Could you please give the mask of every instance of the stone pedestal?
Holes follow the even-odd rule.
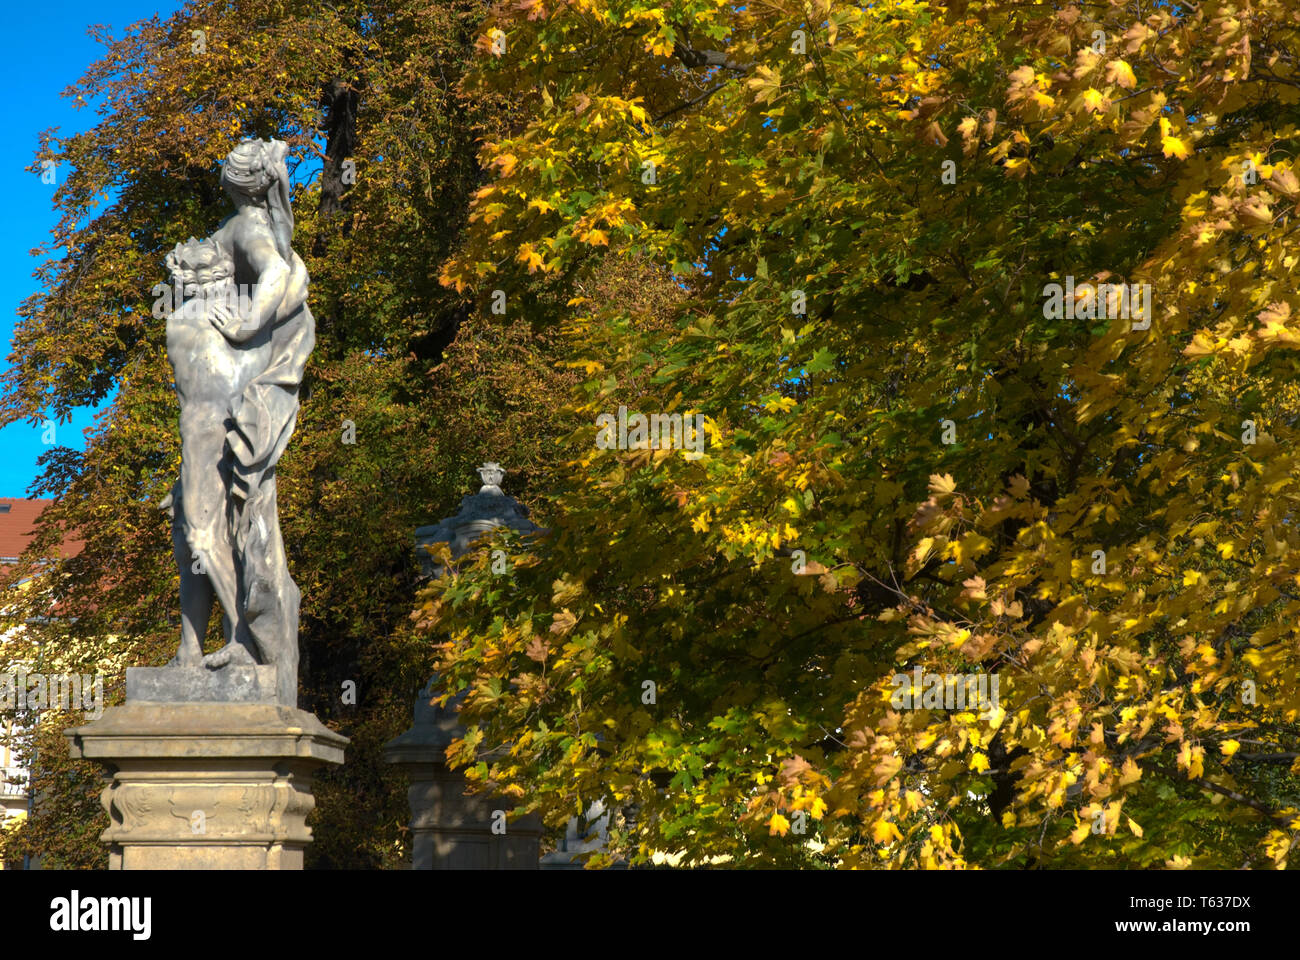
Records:
[[[564,837],[559,840],[555,850],[541,858],[540,870],[578,870],[584,867],[583,855],[591,852],[606,853],[610,816],[602,799],[592,803],[582,818],[572,817],[567,824]],[[608,869],[627,869],[627,863],[621,860],[612,864]]]
[[[408,791],[413,869],[539,869],[541,822],[534,816],[506,823],[498,812],[510,809],[513,803],[484,795],[465,796],[466,782],[461,773],[449,769],[445,761],[445,747],[464,730],[458,726],[453,706],[446,709],[430,706],[430,691],[426,688],[415,701],[415,725],[385,745],[385,759],[410,775],[411,784]]]
[[[347,739],[327,728],[311,713],[273,703],[220,701],[188,702],[133,700],[129,695],[126,705],[108,708],[99,720],[65,731],[74,757],[100,761],[113,774],[100,799],[112,822],[100,838],[110,846],[110,869],[302,869],[304,849],[313,837],[304,821],[314,806],[311,783],[313,772],[326,764],[341,764]],[[275,691],[274,667],[239,667],[248,677],[198,668],[191,677],[159,678],[158,674],[190,673],[179,668],[127,672],[128,691],[166,697],[181,689],[194,700],[225,696],[257,697],[259,690]]]
[[[536,816],[505,823],[500,813],[513,807],[515,803],[482,795],[465,796],[466,782],[462,775],[449,769],[445,761],[445,747],[464,730],[458,723],[457,709],[463,693],[444,708],[431,707],[432,681],[416,698],[413,727],[385,745],[385,759],[411,776],[410,797],[413,869],[538,869],[542,826]],[[453,559],[464,556],[477,538],[497,528],[508,528],[522,534],[538,533],[525,507],[499,489],[505,472],[495,461],[478,467],[482,485],[476,494],[462,498],[460,511],[454,516],[415,530],[416,550],[425,577],[442,575],[426,547],[439,542],[447,543]]]

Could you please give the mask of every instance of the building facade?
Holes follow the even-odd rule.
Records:
[[[14,714],[4,703],[0,703],[0,829],[16,820],[27,816],[30,803],[30,774],[20,747],[22,730],[17,724]],[[46,499],[0,498],[0,574],[16,562],[31,541],[35,524],[41,513],[51,501]],[[9,623],[0,635],[0,674],[11,674],[28,665],[13,661],[5,652],[5,644],[24,625]],[[75,554],[81,547],[80,541],[66,540],[63,546],[64,556]],[[0,869],[12,869],[17,865],[0,862]],[[22,584],[15,584],[10,589],[20,588]],[[0,597],[0,609],[4,605]]]

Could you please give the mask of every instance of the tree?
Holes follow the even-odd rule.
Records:
[[[1296,344],[1291,316],[1296,263],[1297,14],[1286,4],[1027,6],[942,2],[715,4],[539,0],[495,7],[483,26],[473,88],[515,98],[535,114],[526,128],[484,146],[494,178],[475,194],[466,246],[443,271],[444,284],[477,294],[545,285],[564,308],[568,362],[585,373],[556,438],[572,460],[548,501],[552,534],[518,550],[504,579],[480,556],[423,594],[417,628],[438,645],[447,693],[469,687],[458,757],[474,781],[557,823],[601,795],[623,810],[612,853],[670,862],[905,867],[1286,866],[1297,835],[1297,717]],[[593,420],[622,406],[649,414],[701,414],[707,450],[599,450]],[[631,285],[593,296],[594,271],[615,259],[681,286],[668,322],[630,301]],[[939,709],[921,697],[927,675],[997,678],[996,709]],[[921,710],[899,706],[919,670]]]
[[[121,698],[125,667],[164,664],[178,642],[177,583],[167,519],[157,507],[177,475],[180,448],[162,322],[154,310],[165,252],[190,235],[207,235],[230,211],[218,187],[218,162],[244,135],[284,139],[296,159],[295,242],[312,276],[311,307],[322,321],[307,372],[296,433],[279,466],[280,514],[292,573],[301,590],[302,705],[351,738],[347,765],[317,779],[317,840],[308,856],[316,866],[392,866],[402,859],[405,787],[381,761],[380,745],[409,725],[411,702],[430,672],[430,651],[393,643],[409,612],[415,575],[413,529],[452,511],[484,458],[503,459],[520,494],[548,468],[540,455],[553,395],[568,375],[545,360],[554,337],[519,310],[496,318],[439,285],[436,273],[457,237],[480,174],[475,158],[480,136],[501,134],[515,120],[503,97],[463,95],[457,88],[483,8],[466,0],[322,4],[241,2],[191,4],[171,18],[145,20],[106,44],[105,54],[66,95],[99,111],[90,130],[67,138],[48,132],[35,160],[56,160],[61,179],[53,201],[62,214],[38,276],[43,290],[24,305],[6,375],[0,422],[65,418],[69,409],[116,395],[80,452],[53,447],[35,492],[55,497],[11,582],[26,578],[70,529],[86,542],[82,554],[49,569],[5,614],[19,624],[58,603],[59,616],[3,648],[5,661],[35,663],[37,642],[46,672],[103,673],[112,700]],[[8,850],[43,854],[48,863],[103,864],[106,852],[97,840],[98,767],[60,755],[65,718],[48,717],[42,733],[36,816],[6,840]],[[219,619],[210,626],[209,651],[219,643]],[[343,699],[349,680],[358,689],[355,703]]]

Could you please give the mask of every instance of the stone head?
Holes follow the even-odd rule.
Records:
[[[284,163],[289,147],[282,141],[272,139],[268,141],[247,139],[228,153],[222,166],[221,184],[234,201],[257,201],[265,197],[272,183],[282,179],[287,181],[287,170]]]

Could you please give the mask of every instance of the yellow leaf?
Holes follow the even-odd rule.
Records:
[[[880,820],[875,823],[872,831],[873,839],[878,843],[883,844],[887,844],[891,842],[895,839],[902,839],[902,835],[893,823],[885,820]]]
[[[1121,774],[1118,783],[1118,787],[1123,787],[1140,779],[1141,775],[1141,769],[1137,764],[1132,757],[1127,757],[1121,770]]]
[[[785,836],[789,830],[790,824],[787,818],[779,813],[774,813],[769,822],[769,835],[776,835]]]
[[[520,248],[516,258],[520,262],[525,264],[528,268],[529,273],[536,272],[537,268],[542,266],[543,262],[542,256],[534,250],[531,244],[524,244]]]
[[[755,99],[761,104],[775,99],[780,92],[781,78],[772,68],[760,64],[755,70],[753,75],[745,84],[755,92]]]
[[[499,167],[501,177],[509,177],[517,164],[517,159],[513,154],[505,153],[496,157],[492,164]]]
[[[1185,159],[1190,155],[1191,149],[1179,138],[1172,135],[1172,126],[1166,118],[1160,118],[1160,125],[1162,136],[1162,151],[1164,156]]]
[[[929,491],[939,497],[951,495],[955,490],[955,482],[950,474],[939,475],[937,474],[931,474],[929,481]]]
[[[1004,169],[1007,174],[1019,178],[1023,178],[1031,169],[1027,158],[1019,157],[1007,159],[1004,165]]]
[[[1114,83],[1126,89],[1134,89],[1136,85],[1136,79],[1131,67],[1125,60],[1116,60],[1107,65],[1106,82]]]
[[[1183,354],[1192,358],[1213,355],[1216,351],[1215,343],[1204,331],[1200,331],[1195,334],[1191,343],[1184,349]]]
[[[1162,152],[1164,156],[1185,159],[1189,156],[1191,151],[1181,139],[1173,136],[1167,136],[1162,138]]]

